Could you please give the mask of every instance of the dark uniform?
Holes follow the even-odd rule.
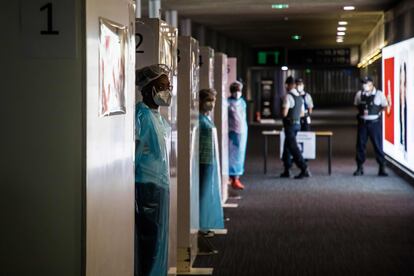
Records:
[[[302,97],[298,94],[296,90],[292,90],[294,91],[290,91],[286,97],[291,97],[294,101],[294,105],[289,107],[289,110],[287,116],[283,118],[283,122],[285,137],[283,153],[282,158],[284,165],[285,171],[281,175],[281,177],[290,177],[290,170],[293,162],[301,169],[301,173],[295,178],[301,178],[310,176],[306,163],[303,158],[302,154],[299,148],[297,143],[296,136],[301,127],[300,122],[301,114],[303,110],[303,101]]]
[[[357,115],[358,122],[356,156],[357,169],[354,174],[356,176],[363,175],[363,165],[366,159],[366,145],[369,137],[373,145],[376,156],[376,160],[379,165],[379,170],[378,175],[382,176],[386,176],[385,167],[385,156],[383,151],[382,134],[382,112],[384,108],[388,106],[386,98],[382,91],[376,90],[374,87],[372,91],[359,91],[355,98],[355,104],[358,109],[358,117]],[[372,79],[367,78],[362,81],[365,82],[372,82]]]

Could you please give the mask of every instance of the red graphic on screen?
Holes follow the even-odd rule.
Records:
[[[394,57],[384,60],[384,86],[385,95],[387,98],[389,105],[385,112],[385,139],[390,143],[394,144]]]

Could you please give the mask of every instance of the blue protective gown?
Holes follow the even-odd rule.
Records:
[[[200,142],[199,146],[200,174],[200,229],[204,231],[212,229],[224,229],[224,224],[223,211],[221,201],[221,177],[219,163],[218,144],[216,128],[210,118],[206,115],[200,114],[199,118],[200,136],[199,140]]]
[[[138,103],[136,107],[136,131],[135,168],[135,222],[136,234],[135,239],[136,243],[135,248],[135,275],[149,276],[160,276],[167,275],[168,267],[168,242],[169,208],[169,163],[167,146],[168,136],[170,132],[170,128],[167,122],[160,114],[157,110],[151,110],[148,106],[143,103]]]
[[[244,166],[246,151],[248,133],[248,129],[246,115],[246,108],[247,106],[245,101],[242,97],[238,99],[230,97],[228,100],[228,114],[229,136],[229,176],[239,176],[243,175],[244,171]]]

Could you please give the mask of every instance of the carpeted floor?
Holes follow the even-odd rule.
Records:
[[[335,158],[332,177],[327,175],[326,160],[309,163],[314,176],[307,180],[281,179],[277,177],[281,170],[280,161],[274,161],[269,175],[262,175],[262,158],[248,159],[247,172],[243,180],[247,187],[241,194],[243,199],[237,201],[239,208],[233,209],[225,209],[225,215],[231,219],[226,224],[228,235],[211,238],[212,243],[219,249],[219,254],[214,256],[199,256],[196,260],[195,267],[214,267],[214,275],[238,276],[249,275],[414,275],[414,188],[390,171],[391,176],[387,178],[376,178],[377,166],[371,160],[366,167],[366,176],[357,178],[352,176],[354,165],[352,158]]]

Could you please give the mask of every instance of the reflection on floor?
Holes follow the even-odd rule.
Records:
[[[309,162],[314,176],[307,180],[281,179],[277,177],[281,170],[280,160],[273,168],[270,174],[262,175],[262,159],[258,157],[248,158],[248,173],[243,179],[247,187],[241,194],[243,198],[238,201],[239,209],[225,209],[225,215],[231,219],[226,225],[229,235],[215,237],[210,241],[220,250],[218,255],[197,257],[195,266],[214,267],[214,275],[372,275],[414,275],[414,188],[390,171],[391,175],[387,178],[376,178],[377,166],[373,161],[369,161],[366,167],[366,176],[357,178],[352,176],[355,164],[351,155],[347,157],[335,157],[332,177],[327,175],[325,160]]]

